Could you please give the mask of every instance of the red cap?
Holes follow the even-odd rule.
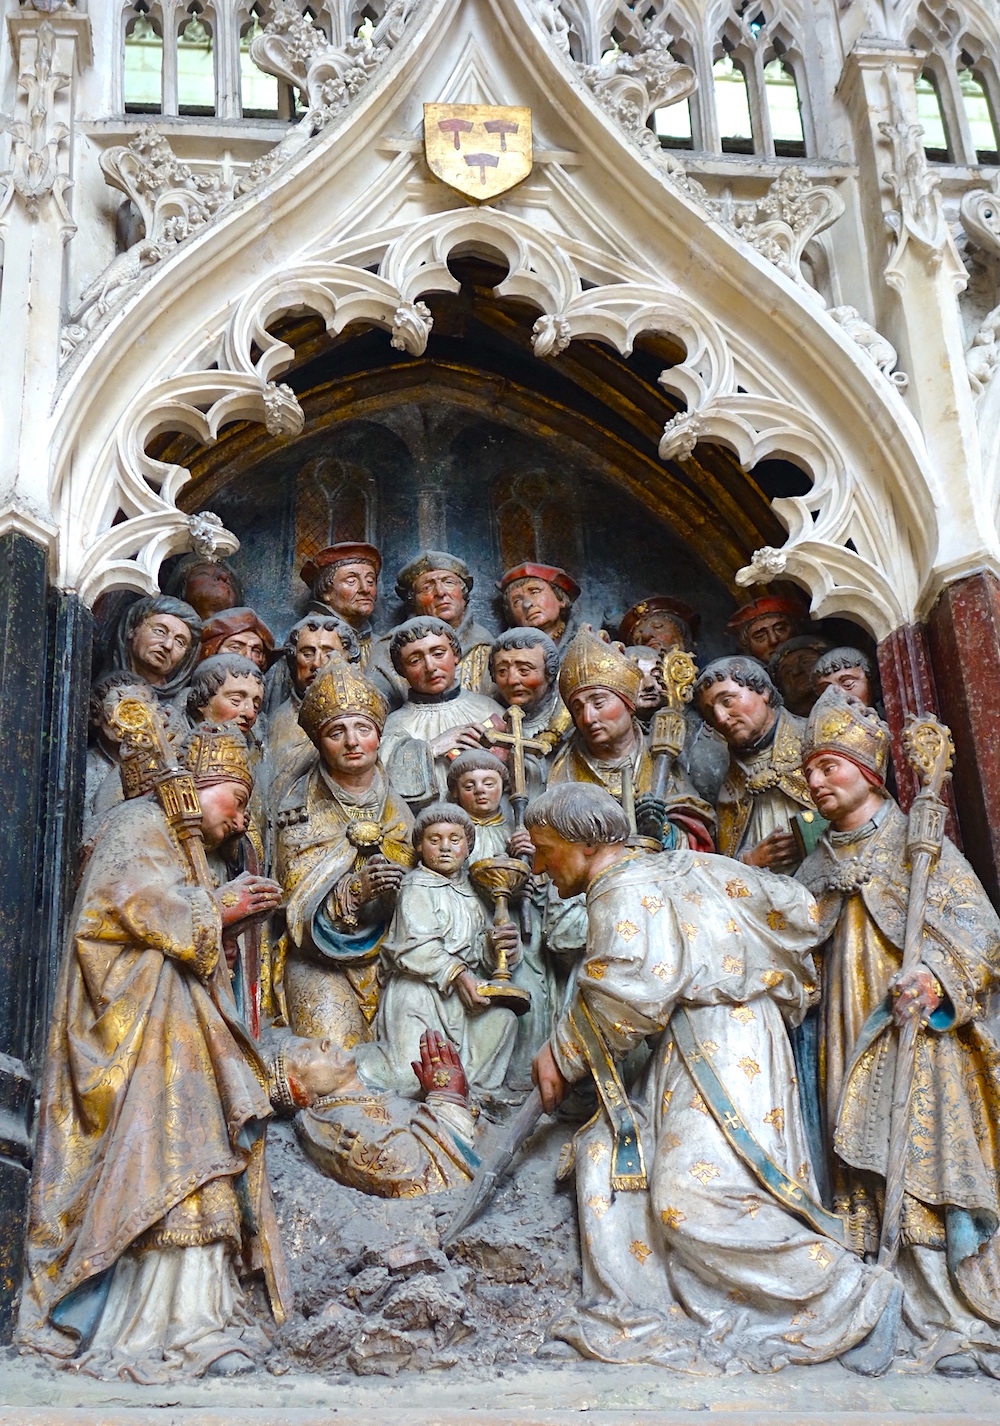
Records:
[[[700,614],[684,602],[669,596],[654,596],[637,603],[626,612],[619,624],[619,638],[627,647],[633,644],[632,634],[637,624],[648,614],[662,612],[679,620],[686,624],[692,638],[696,636],[701,620]]]
[[[764,596],[739,608],[728,621],[727,628],[730,632],[736,632],[755,619],[764,616],[782,614],[803,622],[808,621],[808,611],[804,603],[796,599],[780,596]]]
[[[580,587],[566,571],[558,567],[534,563],[524,563],[506,571],[496,587],[502,593],[514,582],[529,578],[538,578],[556,587],[566,594],[571,602],[575,602],[581,592]]]
[[[313,555],[303,566],[300,572],[300,578],[311,588],[322,570],[336,564],[356,562],[365,562],[373,565],[377,577],[381,573],[382,561],[380,553],[373,545],[360,542],[343,542],[326,548]]]
[[[217,654],[222,643],[228,638],[239,633],[252,631],[260,637],[264,645],[266,664],[270,664],[274,658],[274,635],[251,607],[235,607],[220,612],[203,622],[200,638],[200,661]]]

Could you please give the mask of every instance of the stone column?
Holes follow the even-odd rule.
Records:
[[[51,399],[58,370],[63,307],[64,245],[76,231],[68,207],[74,91],[79,69],[90,62],[90,20],[74,10],[44,11],[20,7],[6,21],[18,80],[5,178],[0,181],[0,235],[4,242],[4,267],[0,301],[0,410],[4,424],[0,444],[0,783],[4,791],[0,813],[0,1340],[9,1340],[20,1277],[30,1159],[31,1116],[73,868],[71,858],[79,839],[91,617],[75,596],[57,595],[50,589],[48,567],[55,543],[48,488]]]
[[[993,573],[981,572],[949,585],[938,599],[928,622],[928,641],[943,720],[950,726],[955,741],[956,755],[953,785],[964,834],[966,854],[995,903],[1000,904],[1000,757],[998,753],[998,730],[1000,726],[1000,581]]]

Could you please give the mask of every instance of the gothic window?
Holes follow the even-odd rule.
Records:
[[[308,462],[300,472],[297,485],[295,521],[296,557],[303,562],[331,544],[347,541],[376,542],[376,484],[370,472],[358,465],[332,457],[320,457]]]
[[[504,569],[528,560],[553,564],[571,571],[581,566],[583,557],[582,533],[579,515],[573,493],[562,481],[545,471],[529,471],[499,477],[494,485],[493,498],[501,564]]]
[[[133,113],[160,113],[162,108],[162,79],[163,57],[162,17],[140,0],[127,12],[124,39],[123,94],[125,111]]]
[[[179,16],[177,41],[177,102],[179,114],[214,115],[216,107],[216,87],[215,60],[211,19],[197,0],[192,0],[191,6]]]
[[[254,63],[250,55],[251,42],[263,31],[264,13],[260,4],[255,4],[243,20],[240,32],[239,52],[240,72],[240,105],[242,117],[277,117],[279,113],[279,87],[276,79],[260,70]]]
[[[806,126],[798,74],[802,61],[780,8],[771,9],[769,0],[732,0],[731,8],[713,45],[713,86],[719,142],[723,152],[792,157],[805,155],[807,147]]]
[[[997,120],[1000,113],[1000,82],[987,45],[965,29],[965,18],[949,0],[922,0],[908,43],[925,57],[923,70],[916,86],[918,122],[924,127],[924,148],[929,160],[973,166],[1000,162]]]

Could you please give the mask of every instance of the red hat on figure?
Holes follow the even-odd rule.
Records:
[[[377,577],[381,573],[382,561],[380,553],[373,545],[361,542],[342,542],[326,548],[313,555],[303,566],[300,572],[300,577],[311,589],[321,571],[334,565],[358,562],[364,562],[373,566]]]
[[[802,601],[790,597],[769,595],[757,599],[739,608],[727,622],[727,629],[732,633],[736,633],[757,618],[773,615],[783,615],[801,622],[808,622],[809,617],[808,610]]]
[[[576,582],[566,571],[558,567],[528,562],[514,567],[506,571],[495,587],[502,593],[506,591],[509,586],[517,581],[529,578],[538,578],[561,590],[572,603],[578,598],[581,592],[580,586]]]
[[[203,622],[200,638],[199,662],[219,653],[222,645],[226,640],[241,633],[252,633],[257,635],[263,643],[265,667],[269,667],[276,659],[274,635],[251,607],[240,606],[224,610]]]
[[[627,647],[633,644],[632,634],[638,624],[648,615],[655,613],[664,613],[684,624],[692,639],[696,637],[701,620],[700,614],[683,601],[669,596],[653,596],[632,606],[621,619],[619,627],[619,638]]]

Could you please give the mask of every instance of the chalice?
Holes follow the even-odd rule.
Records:
[[[508,907],[510,898],[522,889],[531,873],[531,868],[524,860],[508,857],[499,857],[476,861],[469,869],[470,879],[477,889],[489,895],[494,903],[494,927],[510,922]],[[530,992],[512,984],[505,949],[497,948],[497,965],[491,980],[477,985],[477,990],[494,1004],[509,1008],[517,1015],[522,1015],[530,1009],[531,1001]]]

